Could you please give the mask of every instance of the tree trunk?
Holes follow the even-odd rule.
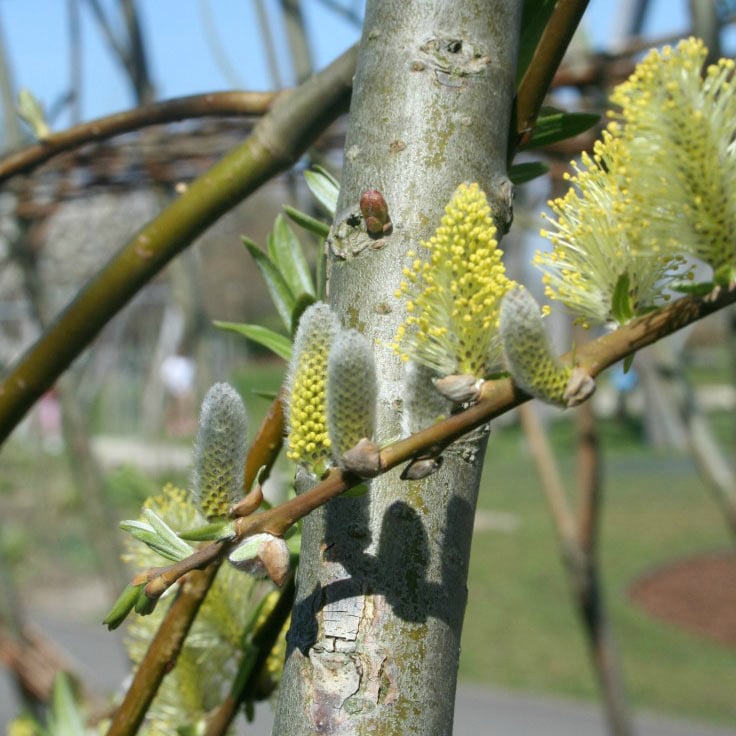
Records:
[[[406,311],[395,295],[410,250],[432,235],[455,188],[463,181],[477,181],[486,192],[501,230],[510,222],[510,185],[506,176],[507,145],[522,1],[516,0],[405,3],[397,0],[368,1],[351,108],[341,195],[331,243],[329,297],[344,325],[359,329],[375,341],[379,394],[379,441],[399,435],[405,373],[390,345]],[[485,442],[483,432],[448,449],[439,472],[421,481],[401,481],[396,471],[373,480],[371,492],[361,498],[339,498],[305,519],[297,595],[274,734],[451,734],[471,535]],[[394,232],[380,240],[372,240],[361,228],[350,226],[362,192],[373,187],[382,191],[388,206]]]

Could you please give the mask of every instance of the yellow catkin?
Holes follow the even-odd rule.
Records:
[[[447,207],[438,228],[430,240],[420,244],[420,254],[411,253],[412,262],[403,271],[403,279],[396,295],[405,299],[408,316],[397,332],[394,347],[396,352],[405,361],[411,360],[426,366],[441,375],[464,374],[483,377],[498,363],[500,352],[496,337],[500,299],[514,284],[506,276],[501,253],[495,240],[496,231],[485,195],[477,183],[459,185]]]
[[[315,303],[302,314],[294,342],[294,347],[287,380],[287,395],[286,413],[288,430],[287,457],[311,469],[316,475],[320,475],[324,465],[330,456],[330,440],[327,428],[326,387],[328,357],[332,341],[339,328],[339,321],[326,303]]]
[[[692,257],[700,259],[732,280],[736,265],[736,155],[733,141],[736,134],[736,98],[733,79],[734,61],[724,58],[701,74],[707,51],[701,41],[690,38],[671,48],[650,52],[627,81],[617,87],[610,100],[619,107],[591,156],[584,155],[568,179],[573,186],[565,195],[549,203],[555,219],[549,218],[551,228],[541,232],[553,244],[550,251],[536,253],[535,263],[543,269],[547,295],[564,303],[584,324],[603,323],[613,319],[613,296],[622,276],[628,280],[630,307],[634,317],[667,300],[666,288],[675,278],[692,277]]]

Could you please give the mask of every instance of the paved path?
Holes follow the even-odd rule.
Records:
[[[598,707],[594,705],[559,698],[531,696],[519,693],[462,684],[457,697],[454,736],[607,736]],[[119,634],[109,634],[102,626],[74,621],[38,617],[36,624],[73,657],[73,664],[84,679],[102,693],[115,691],[127,672],[127,662]],[[638,736],[736,736],[736,729],[722,728],[642,713],[637,719]],[[17,711],[15,697],[8,674],[0,668],[0,733],[5,733],[7,722]],[[247,727],[247,736],[269,736],[272,719],[269,704],[258,706],[255,723]]]

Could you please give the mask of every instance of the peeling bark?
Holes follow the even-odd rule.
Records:
[[[345,326],[362,330],[375,344],[379,392],[379,442],[400,434],[406,375],[390,345],[405,314],[402,302],[395,297],[408,251],[432,235],[455,188],[463,181],[477,181],[487,194],[501,233],[510,224],[512,189],[506,175],[506,154],[522,1],[518,0],[408,3],[391,0],[368,1],[351,109],[341,195],[330,243],[329,298]],[[274,734],[387,734],[449,736],[451,732],[473,519],[487,432],[479,432],[444,451],[444,461],[436,473],[420,480],[400,480],[400,468],[372,480],[370,493],[360,498],[338,498],[305,519],[297,593]],[[377,189],[385,203],[372,194],[370,217],[366,216],[365,192]]]

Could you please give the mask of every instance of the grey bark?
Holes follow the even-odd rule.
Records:
[[[431,236],[454,189],[463,181],[477,181],[487,193],[498,222],[505,229],[510,219],[510,185],[506,176],[506,154],[522,1],[518,0],[407,3],[395,0],[368,2],[349,121],[341,195],[331,243],[329,299],[345,325],[359,329],[375,341],[379,394],[379,440],[386,440],[400,433],[405,374],[390,345],[405,314],[402,302],[395,297],[409,249]],[[421,481],[401,481],[397,470],[373,480],[371,492],[362,498],[339,498],[305,520],[297,595],[273,734],[389,734],[442,736],[451,734],[471,535],[485,442],[484,432],[448,449],[439,472]],[[378,240],[370,239],[363,226],[352,225],[362,191],[379,188],[388,204],[394,232]]]

